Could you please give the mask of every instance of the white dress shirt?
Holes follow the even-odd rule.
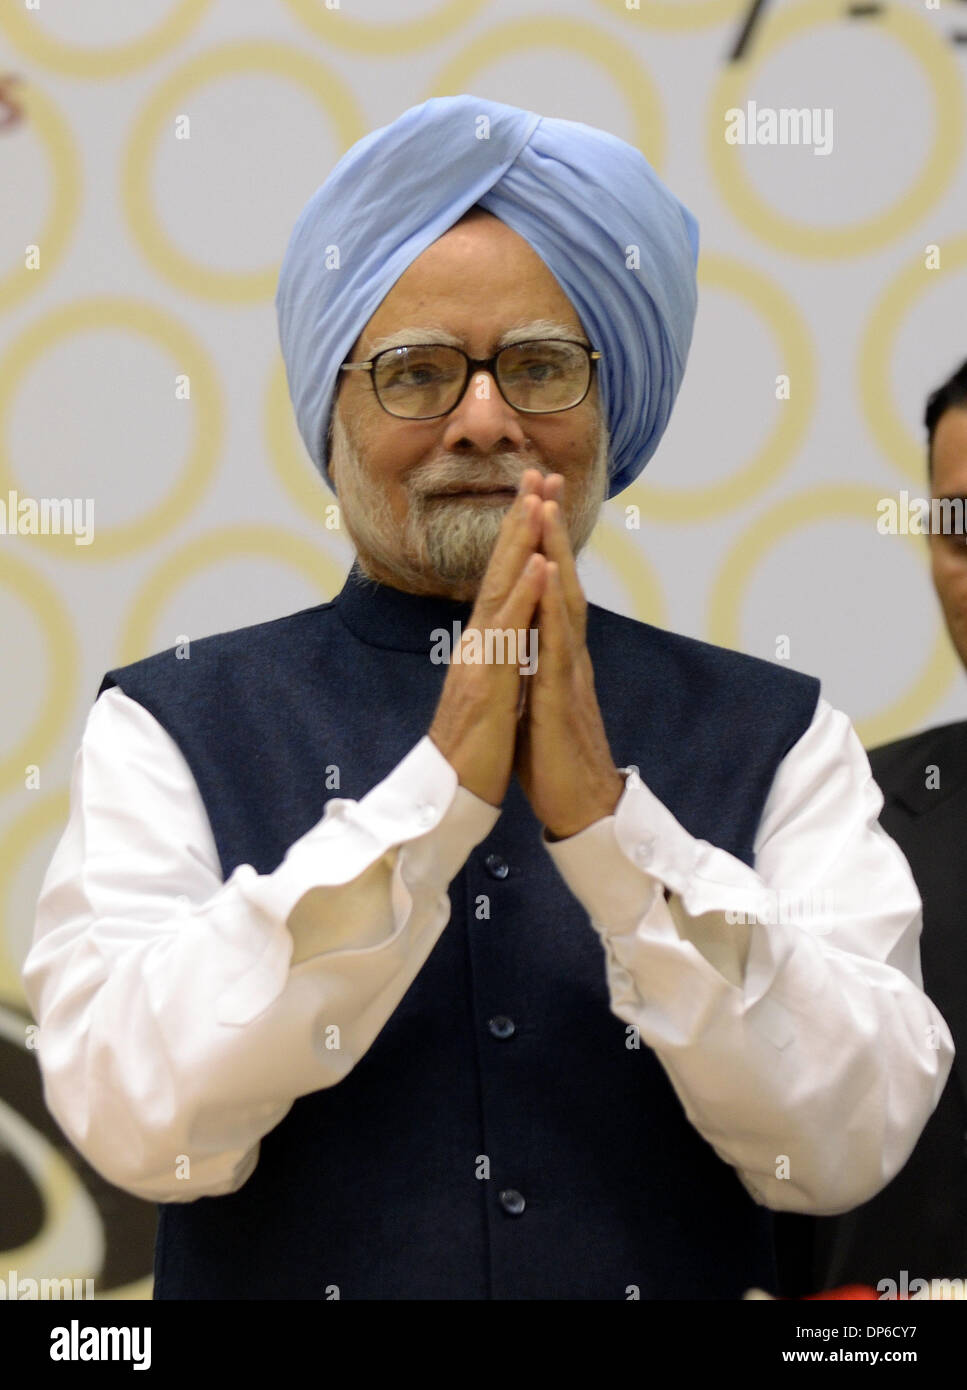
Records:
[[[501,814],[459,785],[455,771],[428,737],[423,737],[388,776],[358,801],[337,798],[271,874],[240,864],[225,882],[197,785],[178,746],[145,709],[114,686],[93,705],[73,767],[70,819],[44,879],[23,981],[40,1030],[38,1051],[48,1106],[75,1146],[110,1182],[150,1201],[177,1202],[236,1191],[255,1170],[261,1141],[300,1096],[338,1083],[371,1046],[421,968],[450,918],[449,884]],[[812,724],[779,766],[757,832],[754,869],[687,832],[631,769],[615,812],[566,840],[542,843],[599,937],[613,1012],[628,1025],[627,1043],[655,1050],[689,1119],[759,1203],[776,1209],[833,1214],[868,1200],[901,1169],[942,1092],[954,1054],[949,1029],[922,989],[919,956],[921,905],[906,859],[876,822],[883,800],[849,719],[820,698]],[[190,1183],[175,1173],[189,1159]]]

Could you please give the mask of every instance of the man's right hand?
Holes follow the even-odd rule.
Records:
[[[502,804],[513,768],[522,678],[517,664],[492,662],[454,664],[452,660],[428,735],[456,771],[460,785],[495,807]],[[486,629],[529,629],[545,582],[546,562],[538,547],[542,532],[543,476],[538,469],[527,469],[522,477],[516,500],[506,514],[464,634],[476,627],[484,638]]]

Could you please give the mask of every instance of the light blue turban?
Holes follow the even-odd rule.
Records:
[[[535,249],[567,294],[592,344],[604,353],[597,366],[600,400],[611,438],[609,498],[630,484],[657,450],[681,383],[693,329],[697,299],[698,224],[692,215],[668,190],[639,151],[607,131],[467,95],[428,99],[357,142],[341,159],[301,212],[284,255],[275,302],[289,389],[302,439],[329,486],[327,432],[340,366],[389,290],[413,261],[476,203],[505,223]]]

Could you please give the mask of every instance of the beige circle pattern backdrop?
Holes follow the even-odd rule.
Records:
[[[14,3],[0,8],[0,76],[19,79],[0,93],[13,118],[0,126],[0,163],[13,146],[46,181],[44,216],[12,206],[0,254],[0,501],[49,493],[73,426],[54,374],[55,350],[110,330],[162,350],[172,378],[145,380],[144,393],[167,392],[178,373],[191,380],[189,443],[165,458],[156,500],[79,548],[69,535],[0,534],[0,609],[26,613],[40,636],[44,667],[7,676],[8,736],[0,732],[0,1030],[15,1040],[28,1021],[18,975],[39,858],[48,859],[64,824],[73,756],[103,670],[191,637],[290,611],[293,583],[310,606],[333,596],[352,556],[345,530],[330,528],[334,498],[315,473],[294,427],[271,307],[284,244],[235,270],[205,260],[189,238],[211,212],[204,200],[177,207],[178,240],[164,218],[173,198],[159,177],[159,159],[179,117],[220,84],[243,151],[270,131],[289,226],[337,157],[364,133],[428,96],[464,91],[606,126],[637,144],[701,219],[700,310],[693,360],[668,437],[644,476],[608,505],[582,563],[590,598],[640,619],[770,656],[775,634],[756,630],[752,602],[764,567],[796,539],[815,537],[818,558],[849,590],[852,550],[823,523],[847,521],[857,536],[875,527],[877,499],[925,483],[919,421],[925,394],[967,354],[961,275],[967,267],[964,64],[951,42],[949,17],[912,0],[893,0],[874,18],[851,17],[840,0],[767,3],[755,18],[741,63],[728,57],[753,8],[745,0],[561,0],[414,0],[267,0],[255,12],[225,0],[98,1],[82,40],[72,0],[45,0],[39,12]],[[772,202],[753,179],[754,151],[724,141],[724,112],[755,98],[770,71],[828,82],[815,57],[874,28],[898,60],[889,82],[912,83],[905,119],[864,152],[840,220],[826,227]],[[814,616],[823,680],[833,702],[868,710],[857,729],[871,743],[967,713],[961,680],[924,571],[918,593],[909,592],[907,548],[883,539],[881,571],[864,584],[865,605],[895,605],[896,621],[927,633],[923,655],[884,698],[879,677],[904,657],[867,647],[861,611],[852,648],[821,647],[823,613]],[[125,1238],[84,1195],[95,1186],[81,1164],[72,1175],[2,1098],[0,1129],[48,1200],[47,1224],[13,1252],[29,1263],[60,1261],[45,1274],[100,1273],[104,1245]],[[932,324],[915,381],[897,373],[901,334],[914,310]],[[893,142],[922,123],[926,152],[912,179],[891,177]],[[203,188],[205,160],[232,155],[196,120],[183,150]],[[875,67],[854,71],[836,99],[841,128],[856,92],[875,100],[882,80]],[[25,453],[23,419],[40,371],[54,430],[35,429]],[[249,169],[251,221],[263,231],[275,209],[257,162]],[[150,1249],[142,1250],[112,1294],[150,1295]],[[100,497],[129,477],[130,459],[107,459]],[[307,99],[319,122],[309,133],[288,114],[287,102]],[[232,576],[247,559],[264,581],[242,596]],[[736,445],[722,474],[707,469],[724,435]],[[720,339],[706,314],[723,306],[736,328]],[[137,460],[138,401],[124,406]],[[939,246],[942,270],[925,270],[924,247]],[[773,391],[780,374],[793,384],[787,401]],[[721,393],[747,373],[749,394]],[[320,166],[315,136],[333,151]],[[105,382],[104,411],[120,409]],[[808,578],[790,570],[790,595]],[[278,83],[266,108],[264,80]]]
[[[562,19],[541,18],[515,21],[487,31],[458,53],[438,74],[427,96],[442,96],[454,93],[478,90],[481,71],[488,65],[519,53],[550,55],[557,50],[578,55],[599,65],[612,80],[627,103],[631,119],[627,137],[641,149],[659,173],[663,170],[665,137],[663,114],[660,98],[647,70],[618,39],[601,33],[591,25]]]
[[[174,245],[159,223],[151,190],[152,156],[165,122],[184,109],[192,96],[203,84],[238,73],[270,73],[302,86],[320,106],[323,118],[331,122],[341,148],[348,148],[366,132],[361,111],[352,92],[331,68],[287,45],[259,42],[231,44],[205,53],[169,78],[153,95],[134,122],[124,162],[123,185],[125,209],[133,238],[154,269],[176,289],[203,298],[235,303],[264,301],[274,295],[278,266],[233,273],[200,263]]]
[[[408,54],[435,44],[465,26],[484,9],[488,0],[444,0],[418,16],[399,21],[399,5],[388,7],[377,23],[360,21],[352,17],[341,5],[334,8],[326,5],[323,0],[284,0],[295,16],[321,41],[363,55],[375,56]]]
[[[213,0],[176,0],[161,22],[132,42],[83,45],[64,42],[46,30],[38,13],[31,13],[25,6],[9,5],[0,12],[0,28],[24,55],[53,72],[71,77],[96,80],[122,77],[158,60],[165,52],[183,42],[211,4]]]
[[[751,84],[763,63],[780,47],[820,25],[841,25],[844,7],[839,0],[808,0],[775,13],[754,60],[726,71],[710,96],[708,107],[707,156],[722,198],[747,229],[783,251],[821,259],[868,254],[890,243],[924,217],[946,193],[963,163],[965,108],[963,76],[950,44],[944,44],[926,20],[896,5],[883,10],[880,27],[900,43],[917,62],[932,90],[934,102],[934,133],[929,155],[912,188],[902,190],[887,211],[841,227],[823,228],[778,214],[756,191],[747,176],[737,144],[727,144],[721,137],[721,112],[733,108],[742,110]]]
[[[924,257],[920,254],[891,281],[870,315],[861,341],[857,367],[859,390],[864,415],[880,452],[914,483],[922,481],[923,449],[894,405],[892,384],[889,375],[897,337],[905,315],[926,292],[948,290],[950,304],[964,310],[965,296],[950,289],[950,279],[967,270],[967,235],[944,240],[940,267],[928,279],[923,276]]]
[[[177,479],[159,504],[134,522],[99,531],[95,544],[77,548],[70,533],[32,538],[46,546],[55,545],[60,556],[73,560],[113,560],[161,539],[198,506],[214,476],[221,445],[224,412],[218,373],[203,346],[182,323],[155,305],[107,296],[73,301],[34,322],[14,340],[0,361],[0,493],[16,489],[18,481],[8,463],[8,449],[3,447],[6,422],[21,381],[44,354],[68,337],[115,328],[153,340],[170,354],[174,366],[189,376],[192,384],[195,424],[193,444]]]
[[[815,405],[817,376],[814,350],[807,322],[781,284],[751,266],[708,252],[699,259],[699,292],[722,291],[747,302],[771,330],[784,371],[796,384],[796,389],[778,415],[777,424],[759,450],[736,473],[705,487],[664,487],[648,483],[646,470],[627,492],[628,500],[640,501],[645,516],[662,521],[683,522],[711,518],[741,506],[776,481],[803,442]]]
[[[13,595],[35,614],[38,626],[44,635],[47,659],[47,672],[30,672],[37,703],[37,710],[33,723],[12,749],[0,751],[0,793],[22,777],[24,765],[39,764],[55,747],[62,736],[75,692],[78,644],[77,637],[62,595],[44,575],[17,555],[0,550],[0,591],[6,599]]]
[[[23,103],[25,122],[37,134],[49,167],[52,190],[47,223],[36,231],[25,229],[30,238],[25,244],[43,246],[43,255],[40,267],[32,276],[25,275],[22,266],[6,271],[0,269],[0,313],[6,312],[15,304],[41,288],[61,262],[67,250],[79,213],[81,186],[79,158],[72,130],[57,106],[39,84],[27,83],[17,89],[17,101]]]
[[[746,0],[640,0],[636,9],[624,0],[597,0],[598,4],[627,19],[636,22],[640,19],[646,24],[677,31],[689,31],[703,25],[718,24],[726,20],[733,20],[747,8]]]
[[[728,554],[718,574],[710,601],[710,635],[717,644],[742,649],[741,617],[747,591],[757,564],[796,530],[843,517],[868,526],[870,515],[876,515],[879,494],[869,488],[836,484],[786,498],[770,507],[743,533],[737,545]],[[896,727],[908,728],[918,726],[938,697],[946,691],[957,673],[957,662],[946,633],[938,628],[926,664],[897,699],[880,709],[874,716],[853,721],[868,747],[890,739]],[[906,539],[914,545],[922,545],[921,538],[913,534]]]

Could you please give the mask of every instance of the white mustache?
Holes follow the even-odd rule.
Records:
[[[461,487],[469,489],[486,488],[518,490],[523,473],[528,468],[536,468],[544,477],[548,476],[548,471],[536,463],[529,463],[521,467],[518,461],[513,464],[513,474],[503,472],[500,458],[493,460],[486,474],[475,475],[468,472],[466,463],[459,460],[442,460],[430,471],[426,469],[412,487],[413,493],[422,498],[438,492]],[[502,469],[499,473],[494,469]]]

